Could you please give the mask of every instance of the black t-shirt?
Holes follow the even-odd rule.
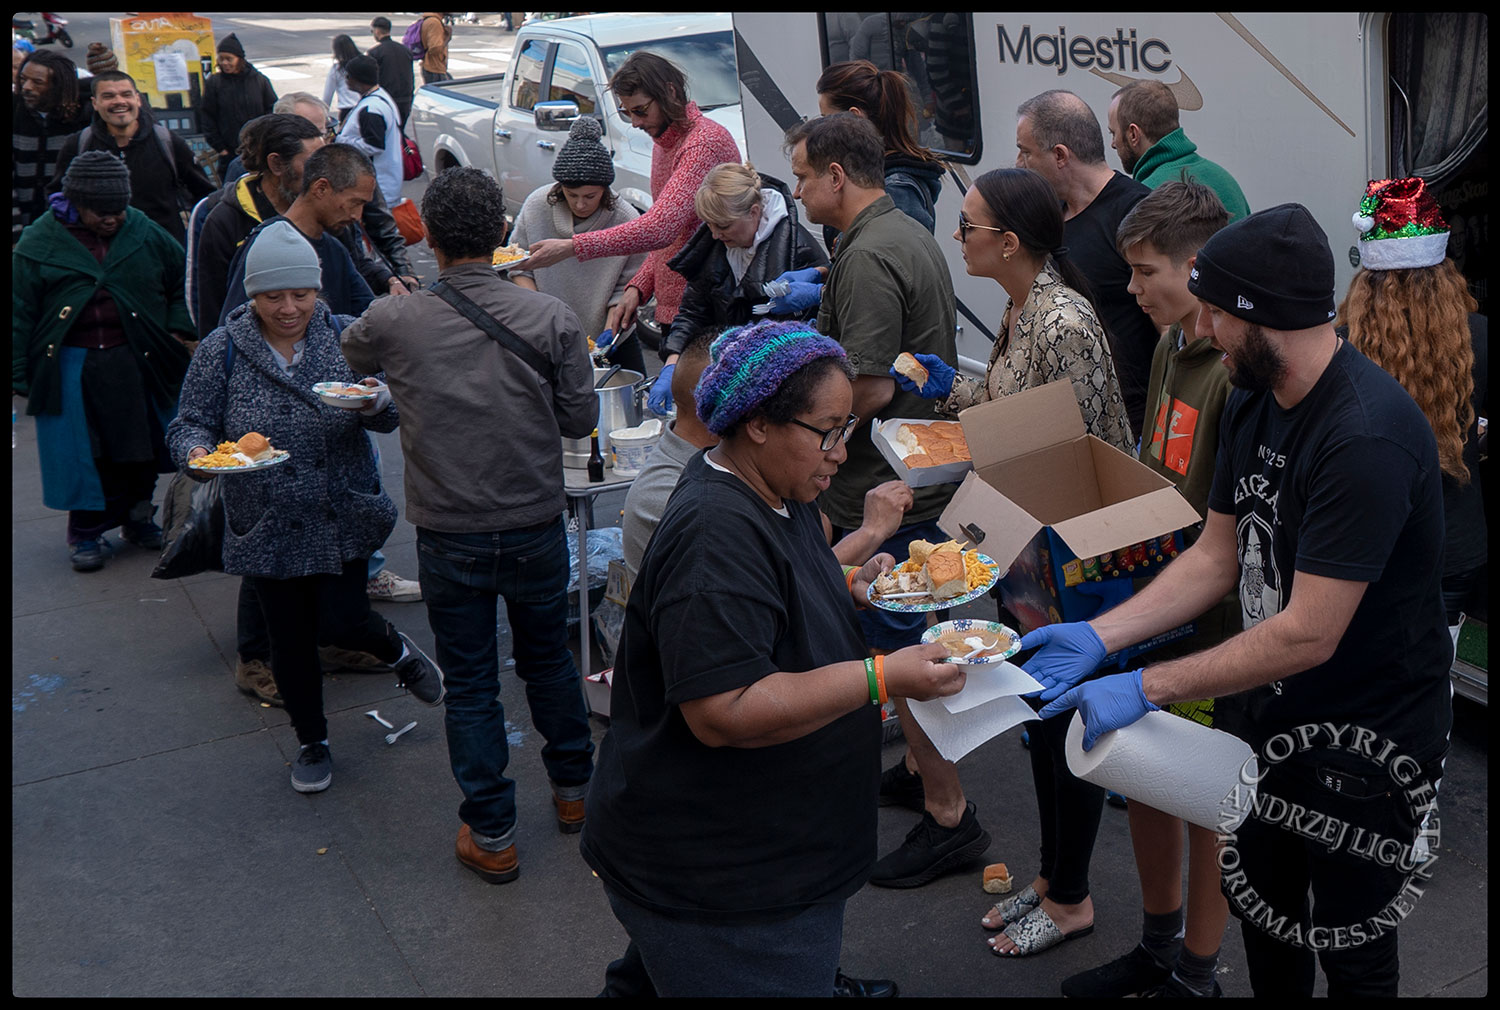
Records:
[[[1151,191],[1147,187],[1116,171],[1104,188],[1083,211],[1065,223],[1065,241],[1071,258],[1088,279],[1093,300],[1107,332],[1112,358],[1134,434],[1139,436],[1143,429],[1146,396],[1154,350],[1160,334],[1127,289],[1131,270],[1116,248],[1116,234],[1120,223],[1132,208]]]
[[[1344,341],[1307,397],[1290,410],[1282,410],[1271,394],[1232,390],[1225,408],[1209,509],[1236,517],[1242,615],[1246,628],[1280,612],[1292,597],[1296,572],[1369,584],[1333,656],[1326,663],[1235,697],[1247,723],[1232,728],[1255,747],[1276,733],[1312,723],[1352,724],[1394,741],[1402,754],[1424,763],[1444,751],[1452,717],[1448,673],[1451,650],[1440,593],[1443,540],[1443,504],[1435,438],[1424,416],[1399,383]]]
[[[867,648],[838,562],[825,541],[816,505],[788,502],[785,517],[772,510],[737,477],[712,469],[701,454],[688,463],[647,549],[629,601],[612,690],[610,725],[590,788],[582,844],[584,858],[606,883],[640,905],[679,917],[745,921],[777,919],[814,903],[844,899],[862,887],[875,860],[880,734],[879,709],[869,704],[797,740],[761,748],[707,747],[692,734],[678,705],[745,687],[775,672],[798,672],[865,657]]]

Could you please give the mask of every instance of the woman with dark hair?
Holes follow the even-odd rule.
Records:
[[[939,410],[954,415],[969,406],[1059,380],[1072,382],[1087,432],[1129,454],[1135,443],[1103,329],[1082,274],[1065,254],[1062,212],[1053,189],[1041,176],[1028,169],[1000,169],[982,174],[966,194],[954,238],[961,242],[968,274],[995,279],[1010,297],[983,381],[961,375],[935,355],[916,355],[930,374],[921,387],[892,368],[891,373],[904,390],[940,400]],[[1037,953],[1092,928],[1093,909],[1088,890],[1087,872],[1105,791],[1075,778],[1067,767],[1063,748],[1071,712],[1042,721],[1032,738],[1030,753],[1041,821],[1041,871],[1029,887],[990,911],[981,921],[985,928],[1007,932],[989,941],[997,954],[1022,955]],[[910,744],[907,762],[891,769],[892,780],[919,778],[925,788],[959,789],[955,764],[943,760],[913,721],[903,723]]]
[[[936,156],[916,140],[917,113],[907,77],[898,71],[881,69],[867,59],[831,64],[816,82],[820,116],[849,111],[870,120],[886,142],[885,189],[898,208],[924,225],[930,231],[935,231],[935,206],[941,189],[943,169]]]
[[[1336,324],[1355,347],[1399,381],[1426,416],[1436,436],[1442,473],[1447,535],[1444,554],[1443,593],[1449,627],[1456,641],[1464,609],[1478,587],[1487,558],[1487,531],[1482,492],[1477,472],[1481,454],[1477,418],[1487,411],[1487,317],[1480,315],[1463,276],[1446,253],[1449,229],[1420,177],[1369,183],[1359,216],[1361,264],[1339,309]]]
[[[602,145],[603,128],[596,118],[585,115],[573,122],[568,139],[553,161],[553,184],[540,187],[526,197],[508,241],[525,249],[547,239],[570,239],[576,235],[607,229],[636,219],[640,213],[611,189],[615,174],[611,153]],[[645,252],[586,261],[568,260],[540,269],[512,269],[508,274],[517,285],[561,298],[578,316],[585,334],[595,340],[607,331],[609,311],[619,303],[630,280],[646,261]],[[639,341],[632,337],[625,345],[618,344],[619,333],[611,332],[611,338],[600,341],[600,347],[612,350],[611,361],[644,374],[644,358]]]
[[[763,323],[728,331],[716,341],[697,391],[697,414],[721,442],[690,460],[646,550],[627,608],[610,723],[588,798],[582,850],[631,940],[625,958],[609,970],[610,993],[627,977],[662,996],[828,996],[835,990],[845,901],[864,884],[875,861],[881,704],[888,694],[927,699],[960,691],[965,677],[934,645],[916,645],[870,660],[854,609],[864,604],[869,581],[894,565],[892,556],[880,553],[860,568],[841,568],[825,537],[816,499],[846,456],[844,443],[855,424],[850,366],[841,346],[802,323]]]
[[[349,113],[359,101],[362,95],[349,84],[347,73],[348,63],[361,54],[352,37],[346,34],[339,34],[332,39],[333,62],[326,77],[322,101],[332,109],[337,96],[338,121],[341,125]]]

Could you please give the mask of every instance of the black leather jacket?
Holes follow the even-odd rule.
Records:
[[[775,188],[785,199],[789,216],[779,222],[758,248],[743,278],[736,283],[722,242],[714,239],[704,223],[667,265],[688,280],[678,311],[658,351],[664,361],[670,354],[678,354],[701,328],[745,325],[753,320],[752,307],[768,300],[762,285],[787,271],[827,265],[829,261],[810,233],[798,223],[798,207],[785,183],[761,173],[762,188]]]
[[[372,199],[365,205],[361,221],[332,232],[349,252],[357,270],[378,296],[386,294],[391,276],[415,276],[405,251],[405,241],[377,185]],[[365,244],[366,235],[374,247],[373,253]]]

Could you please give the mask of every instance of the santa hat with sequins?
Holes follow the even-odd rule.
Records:
[[[1358,212],[1353,217],[1354,226],[1360,233],[1358,249],[1362,266],[1370,270],[1410,269],[1435,266],[1446,258],[1449,229],[1431,192],[1420,177],[1369,181]]]

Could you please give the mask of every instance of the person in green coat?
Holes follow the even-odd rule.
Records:
[[[13,392],[27,398],[26,413],[35,417],[46,506],[68,512],[67,540],[75,570],[97,571],[114,549],[103,534],[120,526],[125,540],[148,550],[160,550],[163,533],[153,520],[156,476],[173,470],[164,442],[190,356],[186,343],[193,331],[184,298],[184,250],[170,234],[130,204],[130,179],[125,163],[103,151],[88,151],[74,159],[47,211],[25,229],[13,253]]]
[[[1238,183],[1227,170],[1197,153],[1197,147],[1179,126],[1179,104],[1170,88],[1158,81],[1143,80],[1130,83],[1114,93],[1108,113],[1108,126],[1111,136],[1111,147],[1118,153],[1124,171],[1153,190],[1167,182],[1189,180],[1198,182],[1213,190],[1230,215],[1231,223],[1250,214],[1247,201]]]

